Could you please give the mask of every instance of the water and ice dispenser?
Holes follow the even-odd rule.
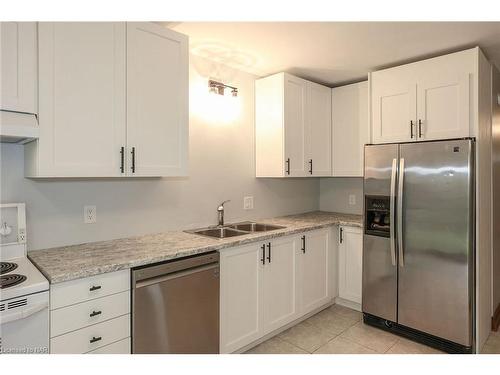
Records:
[[[365,233],[369,235],[388,237],[390,236],[390,200],[389,196],[365,196]]]

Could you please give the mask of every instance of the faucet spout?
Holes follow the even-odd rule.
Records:
[[[230,202],[230,200],[225,200],[227,201],[224,201],[219,205],[217,209],[218,215],[218,226],[223,226],[224,224],[224,204],[228,202]]]

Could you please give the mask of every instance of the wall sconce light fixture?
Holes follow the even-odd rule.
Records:
[[[237,97],[238,93],[238,89],[236,87],[230,86],[214,80],[209,80],[208,82],[209,92],[212,93],[220,95],[224,95],[225,93],[225,88],[231,89],[231,93],[233,97]]]

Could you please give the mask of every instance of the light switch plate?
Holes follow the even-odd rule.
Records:
[[[353,194],[349,194],[349,205],[355,205],[356,203],[356,196]]]
[[[246,210],[250,210],[254,208],[253,196],[246,196],[248,197],[244,197],[244,207],[242,207]]]
[[[96,223],[96,214],[97,216],[96,210],[96,206],[84,206],[84,223],[88,224],[92,223]]]

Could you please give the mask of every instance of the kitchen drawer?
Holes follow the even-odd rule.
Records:
[[[118,341],[87,353],[88,354],[130,354],[131,352],[131,340],[129,336],[128,338]]]
[[[111,319],[123,315],[130,313],[130,291],[123,292],[104,297],[99,298],[73,305],[51,311],[50,316],[51,321],[50,336],[53,337]]]
[[[128,290],[130,290],[130,269],[107,273],[86,278],[68,281],[53,285],[50,290],[50,306],[51,310],[98,298]]]
[[[55,337],[50,340],[50,352],[54,354],[77,354],[86,353],[92,351],[130,336],[130,314],[128,314],[100,323],[78,330],[62,335]],[[92,342],[90,341],[95,338],[99,340]]]

